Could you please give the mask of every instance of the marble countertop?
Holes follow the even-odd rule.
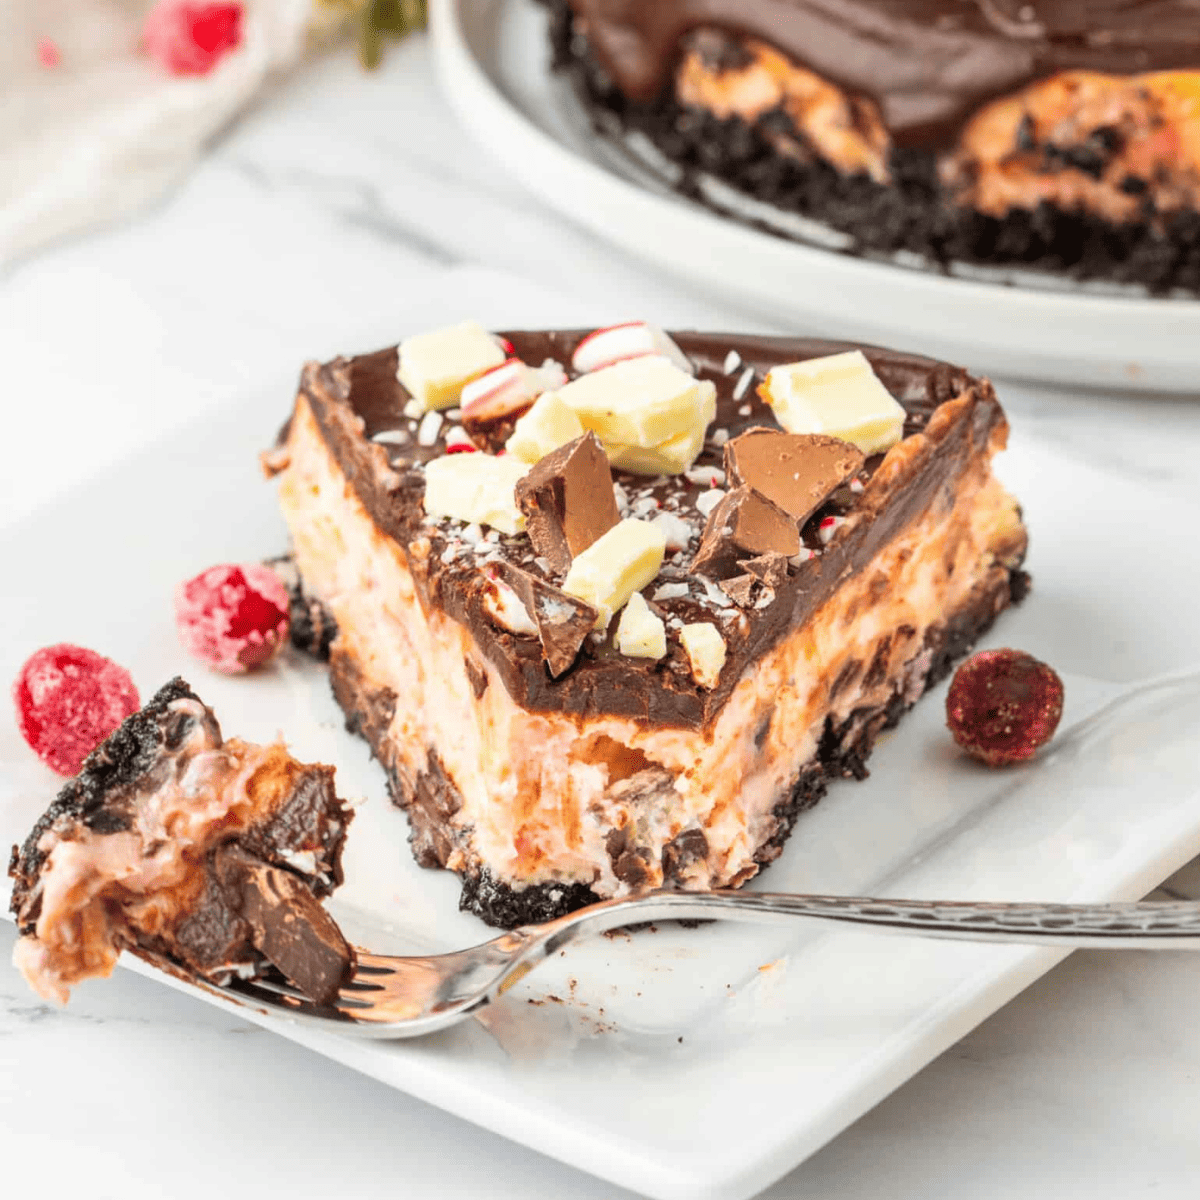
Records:
[[[9,434],[0,479],[0,526],[34,517],[38,507],[133,448],[151,442],[263,377],[285,378],[302,359],[376,345],[402,332],[389,327],[389,303],[436,275],[461,274],[466,311],[482,270],[527,279],[587,305],[599,320],[640,315],[668,325],[762,329],[762,323],[650,273],[542,206],[471,144],[437,93],[425,44],[417,39],[391,54],[381,72],[364,77],[347,54],[327,58],[277,90],[215,144],[190,178],[160,205],[123,225],[40,252],[0,275],[0,357],[7,365]],[[128,971],[80,989],[66,1012],[39,1003],[8,964],[13,930],[0,926],[0,1159],[11,1194],[201,1200],[286,1195],[613,1199],[617,1189],[522,1149]],[[1076,953],[765,1195],[909,1199],[1192,1195],[1200,1169],[1195,1092],[1200,1083],[1200,1035],[1191,998],[1200,994],[1200,955]],[[1079,458],[1143,480],[1169,503],[1200,503],[1200,403],[1184,398],[1081,395],[1007,384],[1000,390],[1014,422]],[[1167,884],[1173,894],[1200,897],[1200,865],[1194,863]],[[60,431],[43,454],[47,413]]]

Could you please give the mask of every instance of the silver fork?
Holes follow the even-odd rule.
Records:
[[[421,1036],[454,1024],[497,999],[555,951],[580,938],[624,926],[658,920],[730,919],[761,924],[808,917],[933,938],[1071,948],[1140,949],[1200,949],[1200,901],[1082,904],[993,903],[898,900],[717,890],[709,892],[651,891],[635,897],[598,903],[547,923],[517,928],[481,945],[456,953],[419,957],[389,957],[358,950],[353,970],[334,1005],[318,1007],[286,983],[269,977],[235,982],[212,990],[240,1005],[364,1037],[397,1039]]]

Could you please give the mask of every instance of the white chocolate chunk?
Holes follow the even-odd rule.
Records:
[[[584,429],[575,411],[565,404],[555,392],[548,392],[541,395],[529,410],[518,420],[506,445],[508,453],[531,465],[554,450],[583,435]]]
[[[689,374],[694,374],[696,369],[676,343],[659,327],[643,322],[630,322],[597,330],[586,337],[577,347],[572,357],[572,367],[578,373],[592,372],[617,362],[645,355],[661,355]]]
[[[601,615],[596,628],[604,627],[613,613],[622,608],[633,594],[648,585],[657,575],[665,555],[665,539],[661,530],[652,524],[633,518],[626,518],[611,528],[589,547],[574,558],[562,585],[565,592],[597,608]]]
[[[827,434],[851,443],[868,455],[885,451],[902,439],[905,411],[886,389],[861,351],[856,350],[830,356],[774,367],[758,391],[785,430],[794,434]]]
[[[496,340],[476,322],[468,321],[454,326],[406,338],[400,344],[397,377],[423,411],[440,410],[457,405],[464,383],[505,361],[505,353]]]
[[[523,531],[526,521],[515,503],[514,490],[517,482],[528,470],[529,465],[511,456],[500,457],[481,453],[461,453],[432,459],[425,467],[426,488],[424,501],[427,514],[434,517],[448,517],[490,526],[510,535]]]
[[[700,425],[701,435],[715,413],[715,385],[710,381],[697,381],[664,358],[656,356],[643,356],[614,364],[578,378],[558,391],[558,396],[575,411],[586,430],[594,431],[603,443],[630,447],[655,448],[683,433],[691,433]]]
[[[681,644],[688,659],[693,678],[699,686],[709,690],[716,686],[726,658],[726,644],[717,627],[709,622],[683,624],[679,634]]]
[[[640,592],[635,592],[629,599],[622,612],[614,639],[617,650],[626,656],[640,658],[661,659],[667,654],[665,623],[650,608]]]

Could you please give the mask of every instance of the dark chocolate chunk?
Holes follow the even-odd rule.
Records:
[[[810,434],[789,434],[765,428],[754,428],[727,442],[724,451],[725,470],[731,485],[748,485],[771,500],[802,526],[833,491],[862,468],[864,457],[857,447],[833,437]]]
[[[548,559],[555,571],[565,573],[570,567],[572,559],[591,545],[620,520],[614,495],[611,468],[600,442],[593,433],[589,432],[542,458],[515,487],[517,504],[526,518],[529,536],[538,553]]]
[[[732,574],[737,560],[747,554],[760,555],[771,552],[787,556],[798,554],[800,542],[797,524],[788,513],[761,493],[748,486],[741,486],[727,493],[709,515],[692,568],[693,572],[723,579]]]
[[[240,899],[241,915],[249,929],[251,943],[301,992],[318,1004],[332,1004],[350,968],[353,954],[336,924],[302,880],[284,869],[268,865],[230,844],[214,855],[214,870],[223,887]]]
[[[496,574],[518,597],[536,626],[547,666],[552,676],[558,677],[571,667],[587,636],[595,627],[598,616],[596,609],[536,576],[510,563],[496,563]]]
[[[627,828],[613,828],[606,836],[605,847],[611,861],[613,872],[617,879],[634,888],[644,886],[650,878],[649,866],[650,856],[646,848],[632,844]]]
[[[770,553],[740,561],[739,566],[770,588],[776,589],[786,582],[788,577],[788,559],[782,553]]]
[[[482,451],[494,454],[500,453],[513,433],[516,423],[533,405],[531,401],[522,407],[502,414],[463,414],[461,422],[464,430],[472,440]]]
[[[752,607],[757,593],[761,586],[761,581],[752,575],[745,574],[722,580],[721,589],[740,607],[745,608]]]
[[[707,858],[709,848],[706,836],[700,828],[682,831],[664,845],[662,852],[662,868],[664,883],[681,884],[685,882],[687,869],[695,863]]]

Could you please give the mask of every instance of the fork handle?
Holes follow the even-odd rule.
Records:
[[[1185,901],[1087,904],[1001,903],[901,900],[725,890],[707,892],[653,891],[639,897],[595,905],[553,923],[565,942],[588,926],[590,932],[657,919],[727,919],[759,923],[805,917],[864,926],[883,931],[943,939],[1077,948],[1200,950],[1200,902]]]

